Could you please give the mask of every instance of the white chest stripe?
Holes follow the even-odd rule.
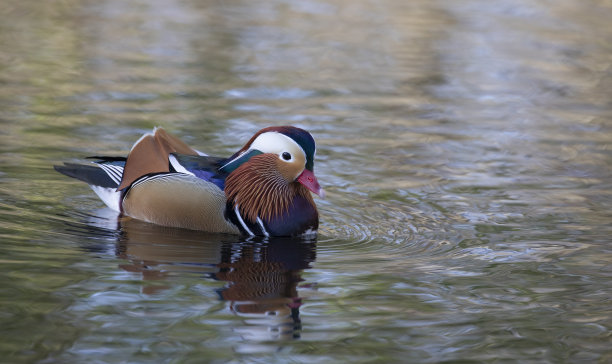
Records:
[[[259,225],[262,231],[266,237],[269,237],[269,233],[266,230],[261,219],[260,219],[258,215],[257,220],[257,222]]]
[[[244,229],[249,235],[254,236],[253,232],[249,229],[239,213],[239,208],[237,204],[234,209],[236,216],[241,225]]]

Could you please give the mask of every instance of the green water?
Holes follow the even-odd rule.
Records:
[[[612,362],[612,10],[607,0],[512,1],[338,0],[300,1],[118,1],[51,1],[3,0],[0,13],[0,361],[8,363],[239,363],[508,362],[543,363]],[[231,155],[259,128],[286,123],[309,129],[317,141],[316,175],[329,196],[318,202],[322,226],[317,240],[252,240],[165,228],[116,218],[85,185],[54,172],[51,165],[92,155],[124,155],[141,134],[160,124],[198,149],[213,155]]]

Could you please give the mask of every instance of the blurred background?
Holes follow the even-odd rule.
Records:
[[[6,362],[309,362],[439,362],[443,361],[612,362],[612,209],[612,0],[527,1],[333,0],[206,1],[186,0],[1,0],[0,7],[0,355]],[[286,123],[310,130],[317,143],[316,173],[329,198],[317,201],[322,219],[319,237],[313,241],[259,241],[170,229],[118,220],[85,185],[54,172],[52,165],[93,155],[125,155],[135,140],[155,126],[162,126],[194,147],[212,155],[229,156],[260,128]]]

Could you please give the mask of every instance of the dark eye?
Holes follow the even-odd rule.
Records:
[[[282,154],[282,158],[287,161],[289,161],[291,158],[291,154],[287,152],[283,152]]]

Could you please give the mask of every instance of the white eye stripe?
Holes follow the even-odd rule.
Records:
[[[287,152],[291,154],[291,158],[294,159],[294,155],[300,153],[306,160],[306,155],[303,149],[291,138],[283,134],[276,132],[267,132],[261,134],[254,140],[249,149],[249,150],[256,149],[264,153],[271,153],[278,154],[281,160],[283,152]]]
[[[306,154],[300,145],[288,136],[277,132],[267,132],[259,135],[251,144],[248,149],[244,151],[221,167],[219,168],[222,169],[238,160],[245,155],[254,150],[257,150],[263,153],[277,154],[281,160],[289,163],[294,161],[297,155],[301,155],[304,160],[306,160]],[[282,156],[282,152],[288,152],[292,155],[290,160],[284,160]]]

